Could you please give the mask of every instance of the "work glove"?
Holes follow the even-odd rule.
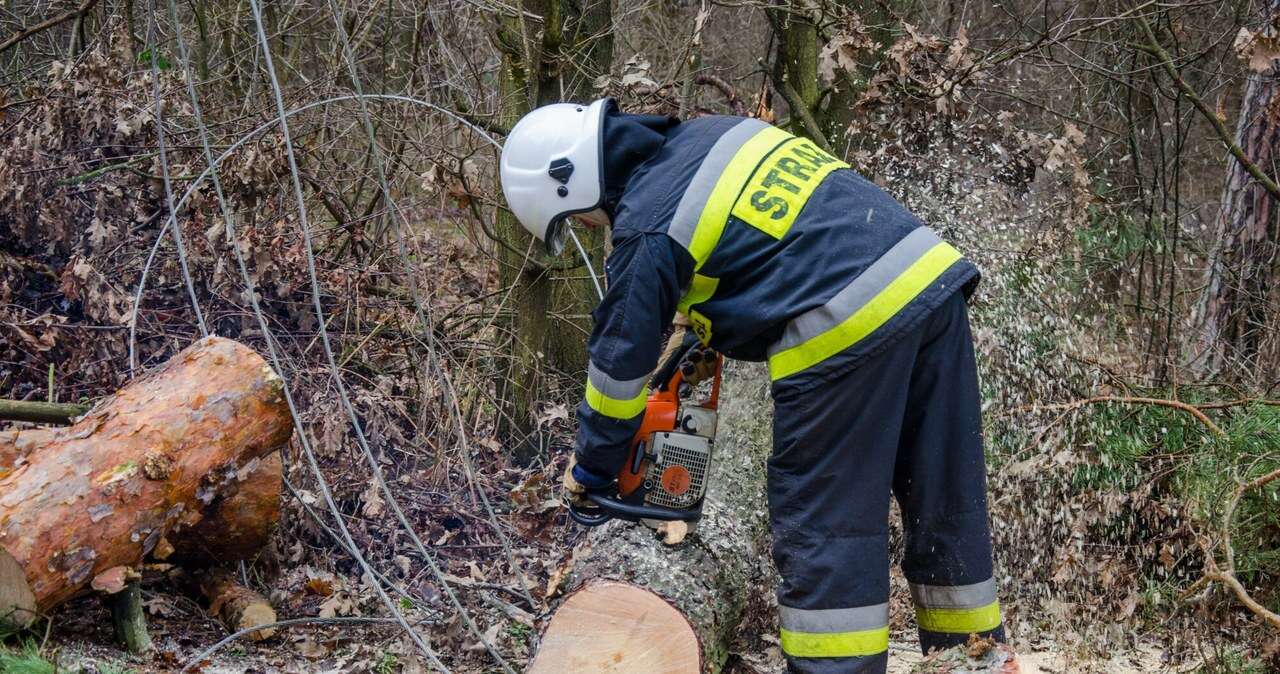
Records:
[[[568,504],[580,507],[594,507],[586,495],[589,490],[597,490],[605,488],[612,484],[613,480],[599,476],[577,463],[576,455],[572,455],[562,479],[562,498]]]
[[[711,349],[698,344],[690,349],[680,364],[683,379],[691,385],[696,385],[701,382],[714,377],[716,371],[717,353]]]

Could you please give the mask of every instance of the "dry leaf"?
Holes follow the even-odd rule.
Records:
[[[1271,69],[1275,60],[1280,58],[1280,37],[1270,30],[1256,33],[1242,27],[1237,35],[1233,44],[1233,48],[1238,58],[1245,62],[1250,70],[1257,73],[1263,73]]]

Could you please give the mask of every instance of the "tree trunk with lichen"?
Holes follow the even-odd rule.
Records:
[[[499,394],[503,403],[501,418],[503,434],[522,437],[534,430],[534,414],[537,401],[545,398],[546,381],[544,359],[549,338],[551,285],[541,244],[533,239],[509,210],[497,209],[496,220],[500,284],[511,291],[506,296],[503,326],[510,341],[508,374],[501,377]],[[501,102],[499,123],[510,129],[531,107],[532,68],[530,56],[526,52],[521,19],[504,15],[496,20],[493,39],[501,55],[498,77],[498,91]],[[528,447],[523,451],[517,450],[517,463],[528,464],[538,453]]]
[[[293,426],[278,377],[258,354],[234,341],[213,337],[197,341],[155,372],[136,381],[105,400],[71,427],[46,431],[42,445],[29,451],[27,458],[0,480],[0,545],[22,569],[38,610],[43,612],[78,594],[97,576],[117,567],[136,567],[172,527],[195,523],[207,505],[243,478],[242,468],[289,442]]]
[[[702,519],[689,537],[677,547],[666,547],[647,527],[615,521],[592,531],[575,551],[565,585],[566,598],[550,619],[530,672],[587,671],[719,671],[729,654],[731,643],[755,593],[772,593],[764,467],[772,447],[770,400],[767,374],[760,365],[730,362],[726,368],[710,484]],[[651,651],[637,635],[649,633],[671,635],[660,650],[667,659],[656,662],[673,668],[657,668]],[[691,647],[699,656],[702,668],[684,669]],[[594,625],[587,640],[573,625],[585,622]]]
[[[608,0],[585,0],[582,4],[568,3],[567,12],[560,15],[571,35],[562,36],[561,40],[572,44],[575,57],[571,68],[554,70],[557,76],[564,79],[564,101],[587,103],[596,97],[595,80],[601,75],[607,75],[612,64],[614,51],[612,7]],[[586,265],[578,265],[555,273],[552,302],[558,326],[550,332],[548,350],[550,364],[561,373],[584,373],[587,365],[587,341],[592,328],[591,313],[600,300]],[[575,228],[576,232],[597,274],[603,274],[605,240],[608,233],[605,229]],[[543,79],[539,85],[539,104],[557,102],[561,86],[559,81]],[[577,262],[579,255],[571,241],[565,255]],[[561,48],[558,44],[555,51],[549,52],[544,48],[543,58],[556,57]]]

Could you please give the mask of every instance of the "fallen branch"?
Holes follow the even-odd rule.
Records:
[[[1216,435],[1223,438],[1227,434],[1197,406],[1177,400],[1144,397],[1104,395],[1069,402],[1050,404],[1036,404],[1015,408],[1014,412],[1037,410],[1071,410],[1094,404],[1108,403],[1141,404],[1161,406],[1184,411],[1194,417]]]
[[[1280,478],[1280,467],[1250,481],[1238,483],[1236,491],[1224,511],[1221,527],[1221,543],[1226,559],[1226,568],[1220,568],[1213,547],[1202,537],[1196,537],[1204,553],[1206,570],[1202,575],[1182,596],[1191,595],[1197,588],[1216,581],[1230,589],[1240,603],[1275,629],[1280,630],[1280,615],[1264,606],[1254,598],[1235,575],[1235,561],[1231,529],[1239,503],[1246,493],[1259,489]]]
[[[84,414],[90,410],[89,406],[77,404],[11,400],[3,399],[0,403],[0,421],[16,421],[53,424],[70,424],[73,419]]]

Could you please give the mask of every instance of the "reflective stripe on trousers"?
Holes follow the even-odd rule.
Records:
[[[918,626],[923,630],[947,634],[965,634],[986,632],[998,628],[1002,621],[1000,608],[996,597],[997,591],[994,577],[978,583],[958,586],[948,586],[917,584],[910,584]]]
[[[960,253],[942,240],[929,228],[922,226],[911,232],[826,303],[794,318],[787,326],[781,339],[769,349],[769,365],[771,378],[776,381],[805,370],[858,343],[894,316],[961,258]]]
[[[886,651],[888,646],[888,603],[870,606],[846,608],[807,610],[780,606],[781,648],[789,657],[812,658],[843,658],[873,656]]]
[[[648,376],[628,380],[617,380],[604,373],[593,363],[589,363],[585,400],[592,409],[605,416],[618,419],[631,419],[645,410]]]

